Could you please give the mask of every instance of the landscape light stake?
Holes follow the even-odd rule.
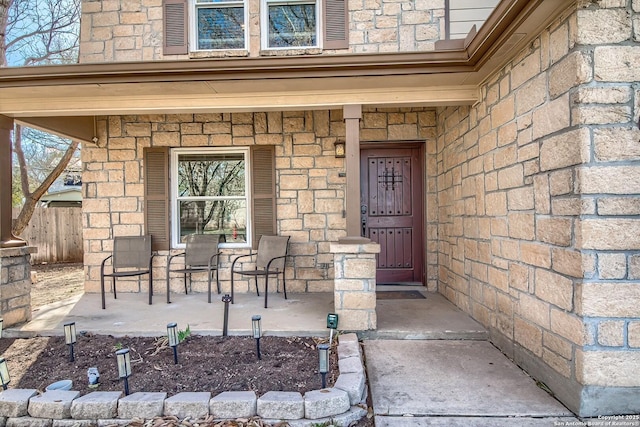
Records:
[[[329,344],[318,344],[319,358],[319,371],[321,375],[322,381],[322,389],[326,388],[326,375],[329,370]]]
[[[229,304],[232,300],[231,296],[228,294],[224,294],[222,298],[222,302],[224,303],[224,313],[223,332],[223,336],[227,336],[228,334],[228,322],[229,308]]]
[[[4,357],[0,357],[0,381],[2,385],[3,390],[7,390],[7,385],[8,385],[10,381],[10,377],[7,364],[5,359]]]
[[[177,323],[175,322],[167,324],[167,330],[168,342],[173,351],[174,360],[174,364],[178,364],[178,356],[177,349],[179,342],[179,337],[177,327]]]
[[[330,337],[329,346],[333,345],[332,344],[333,334],[336,329],[337,329],[338,325],[338,315],[334,313],[329,313],[327,316],[327,326],[330,330]]]
[[[256,340],[257,350],[257,356],[260,361],[261,359],[260,343],[261,331],[261,316],[259,315],[255,315],[253,316],[252,317],[252,326],[253,336]]]
[[[124,379],[124,385],[125,395],[129,395],[128,379],[131,374],[131,370],[130,357],[129,349],[123,349],[116,351],[117,363],[118,368],[119,378]]]
[[[75,322],[64,323],[64,330],[65,342],[69,347],[69,359],[72,363],[75,359],[74,352],[74,345],[77,341],[76,336],[76,329]]]

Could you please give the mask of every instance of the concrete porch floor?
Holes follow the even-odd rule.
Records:
[[[42,307],[34,313],[31,321],[23,325],[6,329],[6,336],[23,337],[36,335],[47,336],[62,335],[64,322],[76,322],[77,331],[84,330],[97,334],[157,336],[166,333],[166,323],[176,322],[181,329],[188,324],[193,333],[212,335],[222,335],[225,308],[220,295],[212,294],[212,304],[207,303],[206,294],[171,294],[172,304],[166,304],[164,295],[154,295],[152,306],[147,304],[146,294],[120,292],[115,300],[107,293],[106,310],[101,309],[99,294],[84,294]],[[405,339],[487,339],[486,330],[438,294],[423,292],[428,298],[412,300],[377,300],[378,330],[362,334],[368,338]],[[252,293],[235,295],[235,304],[229,304],[229,316],[228,333],[232,335],[248,335],[251,331],[251,316],[257,314],[262,316],[262,327],[265,335],[276,335],[323,336],[328,334],[325,317],[334,310],[333,293],[288,293],[288,300],[283,299],[283,293],[269,295],[269,308],[264,308],[264,298]],[[379,290],[424,289],[414,287],[378,286]]]

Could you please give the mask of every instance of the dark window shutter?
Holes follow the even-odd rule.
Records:
[[[167,147],[159,147],[157,148],[144,148],[144,186],[145,204],[144,208],[145,226],[145,234],[152,236],[152,250],[170,250],[169,211],[169,151]]]
[[[187,0],[163,0],[163,28],[164,32],[163,51],[164,55],[188,54],[188,22],[187,18],[188,14],[188,7]]]
[[[348,19],[348,0],[324,0],[324,43],[323,48],[328,49],[345,49],[349,47],[348,34],[349,34]]]
[[[274,146],[254,146],[251,150],[252,184],[252,196],[253,240],[252,245],[256,248],[260,235],[276,235],[276,213],[275,172],[275,150]]]

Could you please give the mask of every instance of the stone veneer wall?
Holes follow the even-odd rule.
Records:
[[[640,0],[584,1],[564,14],[482,87],[482,101],[472,108],[439,108],[437,146],[439,222],[439,291],[489,329],[494,343],[538,379],[545,382],[568,407],[583,416],[640,412],[640,285],[640,183],[638,113],[640,106],[640,66],[639,25]]]
[[[31,275],[30,254],[35,252],[37,248],[24,246],[25,247],[7,248],[0,248],[0,316],[3,320],[3,328],[29,321],[32,317],[31,304]]]
[[[81,63],[144,61],[170,59],[185,59],[186,55],[163,55],[162,50],[163,41],[162,0],[82,0],[80,59]],[[436,41],[445,37],[444,0],[379,0],[349,0],[350,25],[350,52],[357,53],[368,52],[433,51]],[[191,55],[195,57],[212,56],[253,56],[309,53],[314,54],[335,54],[335,50],[308,49],[286,51],[260,51],[260,0],[248,0],[249,49],[245,51],[199,52]]]
[[[291,236],[290,250],[292,267],[287,269],[287,289],[293,292],[333,292],[333,255],[330,251],[330,244],[345,236],[344,201],[344,160],[334,158],[334,141],[344,137],[345,126],[341,110],[326,111],[136,116],[115,116],[100,118],[98,122],[98,137],[107,144],[102,148],[87,144],[82,150],[84,195],[83,207],[85,291],[99,292],[100,262],[111,252],[113,236],[142,234],[144,229],[142,159],[144,146],[186,147],[247,146],[255,144],[271,144],[276,146],[277,233]],[[394,110],[364,110],[361,125],[362,141],[409,141],[433,139],[435,132],[435,111],[406,108]],[[164,251],[154,261],[154,294],[165,293],[165,267],[168,252]],[[223,291],[230,291],[229,273],[230,257],[248,251],[225,249],[220,274]],[[119,280],[119,290],[140,292],[138,280]],[[194,291],[206,290],[205,275],[194,275]],[[172,282],[172,289],[180,293],[181,281],[177,275]],[[240,292],[249,291],[249,281],[238,281]],[[142,279],[141,284],[145,290],[148,282]]]

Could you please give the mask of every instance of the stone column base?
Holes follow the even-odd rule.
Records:
[[[360,239],[352,241],[342,241],[331,244],[330,250],[334,255],[334,269],[335,273],[334,286],[334,299],[335,311],[339,318],[339,330],[356,331],[376,330],[377,326],[376,307],[376,254],[380,252],[380,244]]]
[[[30,254],[36,252],[38,248],[24,246],[13,248],[0,248],[0,314],[3,319],[3,327],[6,327],[25,322],[31,320],[31,300],[30,295],[32,282],[31,281],[31,275]]]

